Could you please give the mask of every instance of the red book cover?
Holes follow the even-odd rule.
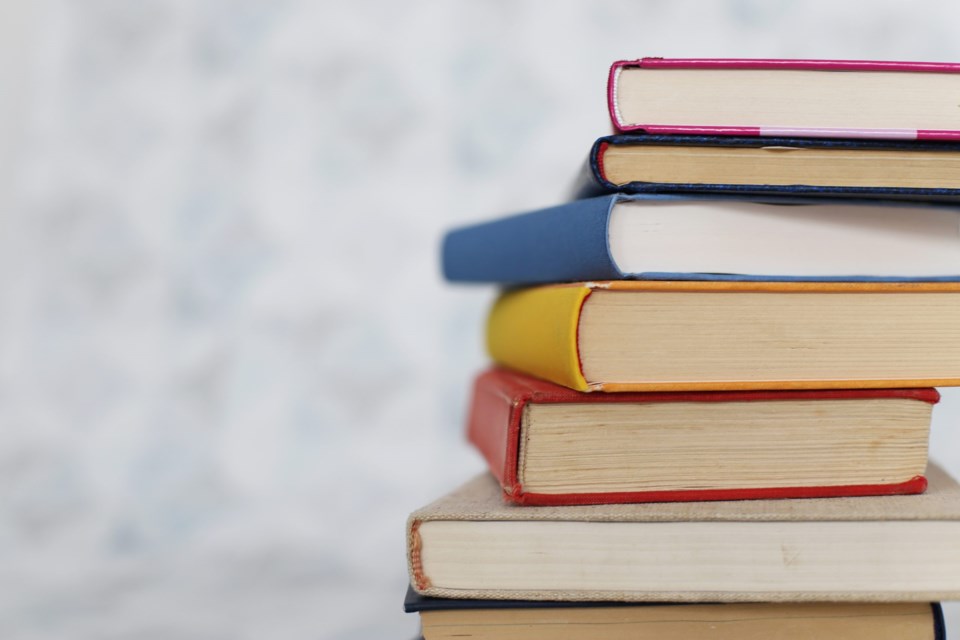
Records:
[[[682,59],[647,57],[641,59],[616,61],[609,70],[607,96],[611,120],[617,132],[644,131],[653,134],[672,134],[776,137],[780,136],[914,140],[960,140],[960,114],[955,121],[949,116],[947,122],[926,120],[931,105],[942,103],[949,112],[949,97],[960,83],[960,63],[846,60],[770,59]],[[636,122],[621,112],[620,91],[620,74],[629,69],[662,70],[765,71],[894,74],[954,76],[958,83],[939,84],[937,89],[892,85],[885,90],[881,87],[865,103],[883,109],[885,104],[919,92],[926,98],[925,108],[904,104],[901,110],[906,116],[894,117],[887,113],[879,120],[885,124],[864,126],[862,118],[869,117],[868,108],[864,108],[856,120],[837,123],[799,125],[788,121],[752,122],[709,121],[705,122]],[[830,85],[830,91],[841,89],[851,91],[843,100],[856,100],[856,87],[842,83]],[[690,102],[702,102],[705,95],[689,96]],[[805,95],[796,96],[795,103],[803,102]],[[726,102],[720,95],[711,95],[721,103]],[[721,90],[723,85],[713,87],[713,91]],[[892,117],[896,124],[888,124]]]
[[[505,369],[493,368],[479,375],[475,381],[467,431],[468,439],[485,458],[491,471],[503,488],[505,498],[513,503],[533,505],[562,505],[615,503],[704,501],[783,498],[808,498],[923,493],[927,483],[924,475],[918,475],[905,482],[890,484],[778,487],[761,488],[658,491],[638,491],[611,493],[538,493],[526,491],[519,479],[521,427],[525,409],[529,404],[590,403],[736,403],[778,400],[818,400],[900,398],[934,404],[939,401],[939,393],[933,388],[906,389],[686,392],[630,392],[610,394],[584,393]]]

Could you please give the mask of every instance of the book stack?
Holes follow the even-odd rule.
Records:
[[[407,533],[410,576],[407,611],[419,611],[425,640],[445,638],[944,638],[939,600],[960,598],[960,485],[928,459],[928,434],[938,386],[960,386],[960,210],[949,204],[960,197],[960,64],[742,60],[669,60],[656,58],[614,63],[609,78],[610,115],[618,134],[597,141],[571,203],[455,230],[443,242],[443,269],[451,281],[495,283],[505,287],[489,314],[486,343],[495,366],[476,378],[466,433],[491,470],[410,516]]]

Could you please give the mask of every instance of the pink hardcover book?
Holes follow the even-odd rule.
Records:
[[[805,60],[644,58],[639,60],[614,62],[609,72],[608,101],[612,123],[618,132],[642,131],[657,134],[671,134],[944,140],[960,141],[960,63]]]

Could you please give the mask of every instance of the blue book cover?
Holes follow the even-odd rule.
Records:
[[[719,194],[803,196],[901,199],[919,201],[960,201],[960,189],[948,188],[884,187],[802,184],[779,185],[769,184],[743,184],[634,181],[618,185],[607,179],[603,159],[608,150],[616,147],[645,146],[740,148],[763,148],[853,151],[866,153],[880,151],[960,153],[960,143],[949,142],[798,138],[744,137],[692,135],[669,135],[631,134],[601,137],[594,144],[572,190],[573,198],[586,198],[613,192],[634,193],[715,193]]]
[[[836,199],[650,194],[616,194],[580,200],[453,230],[446,234],[442,246],[442,269],[446,279],[456,282],[493,283],[510,286],[563,282],[628,279],[661,280],[758,281],[855,281],[913,282],[960,281],[960,208],[940,204]],[[925,256],[928,241],[940,246],[941,266],[946,259],[944,272],[916,276],[884,271],[888,257],[874,255],[872,269],[823,275],[800,275],[788,273],[726,272],[707,268],[689,272],[666,269],[635,271],[621,268],[611,249],[609,228],[615,205],[626,202],[647,203],[686,203],[695,202],[728,207],[732,203],[757,203],[769,207],[769,217],[783,217],[795,207],[825,205],[847,206],[868,205],[878,218],[895,210],[897,221],[912,220],[908,225],[897,224],[885,231],[889,240],[911,242],[914,255]],[[822,220],[820,224],[824,234],[838,233],[845,227],[854,229],[854,237],[862,240],[861,248],[843,245],[838,251],[858,261],[858,252],[876,245],[875,228],[865,226],[863,220]],[[922,214],[938,212],[937,228],[925,227],[922,235],[918,225]],[[807,245],[804,249],[812,260],[819,258],[821,247]],[[722,243],[701,233],[698,239],[701,249],[708,248],[711,242]],[[945,254],[943,250],[944,235],[935,233],[939,227],[952,233]],[[790,249],[794,238],[781,236],[776,244]],[[892,252],[903,265],[905,260],[900,252]],[[742,229],[734,228],[732,234],[740,234]]]

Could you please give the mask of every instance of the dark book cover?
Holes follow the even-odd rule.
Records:
[[[635,603],[618,601],[608,602],[598,602],[576,601],[569,602],[555,601],[462,599],[451,599],[430,597],[419,594],[409,584],[404,600],[404,612],[415,613],[431,611],[476,610],[493,609],[545,609],[652,606],[688,606],[687,603]],[[943,611],[939,602],[931,603],[934,632],[934,640],[946,640],[946,635]],[[722,603],[715,606],[729,606]]]
[[[917,151],[960,152],[960,142],[904,141],[884,140],[704,135],[671,135],[638,133],[600,137],[594,144],[572,190],[573,198],[587,198],[614,192],[661,194],[710,194],[802,196],[841,198],[877,198],[924,201],[960,201],[960,189],[942,188],[867,187],[835,185],[793,184],[787,185],[753,184],[693,183],[636,181],[618,185],[608,180],[604,164],[605,153],[612,147],[653,145],[657,146],[749,148],[782,147],[801,149],[830,149],[850,151]]]
[[[664,606],[664,603],[642,603],[618,601],[605,602],[601,601],[569,601],[509,600],[465,599],[454,599],[430,597],[419,594],[413,589],[412,585],[408,585],[407,591],[404,599],[404,611],[408,613],[416,613],[424,611],[472,610],[489,609],[535,609],[585,608],[608,607],[651,606]],[[683,606],[678,604],[673,606]]]

